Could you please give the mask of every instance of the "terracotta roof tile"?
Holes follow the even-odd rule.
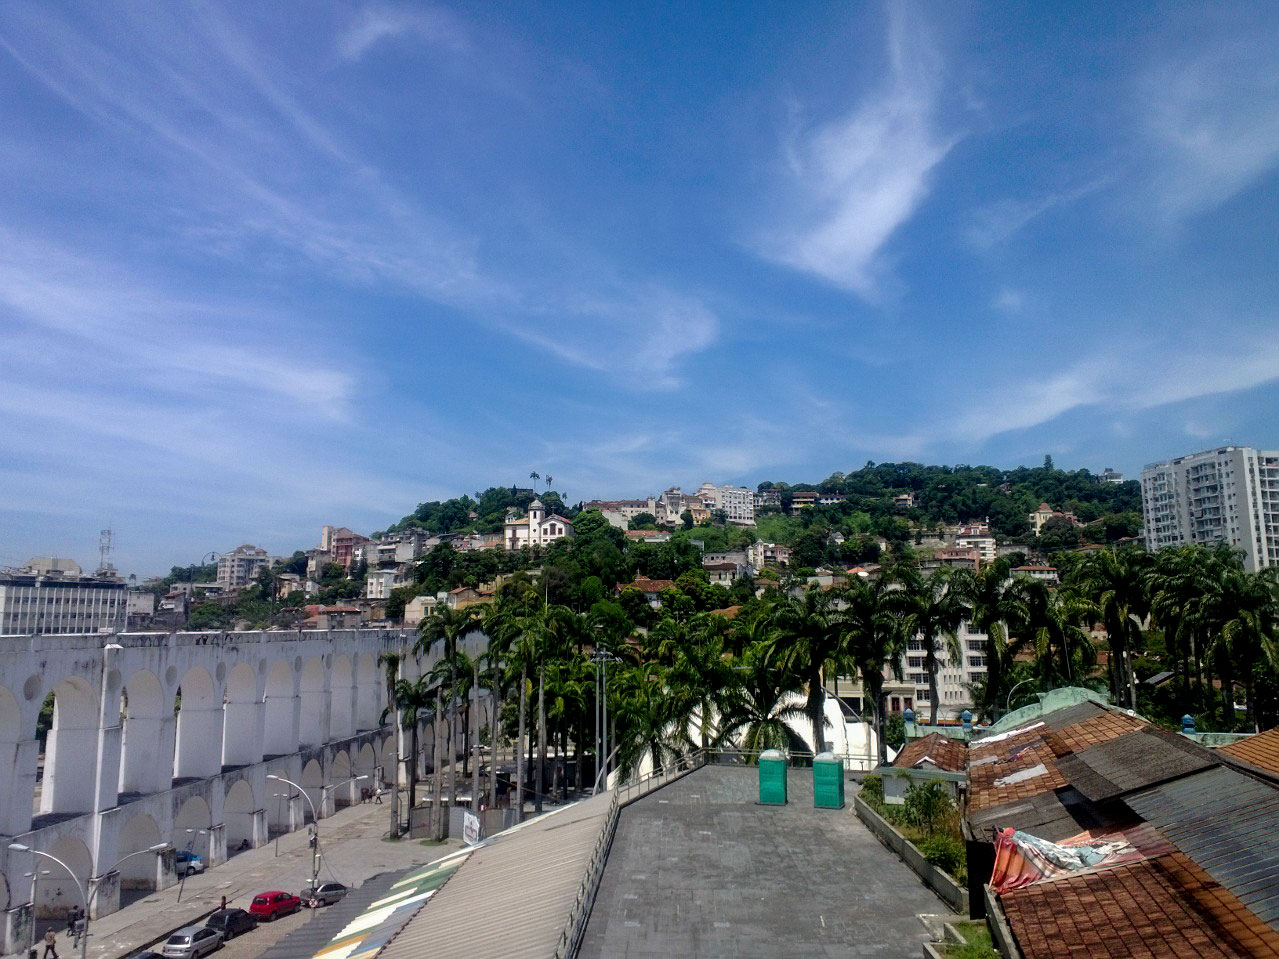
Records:
[[[1221,748],[1222,752],[1266,771],[1279,775],[1279,728],[1275,728]]]
[[[907,744],[894,760],[892,765],[899,768],[914,768],[926,759],[939,769],[954,772],[961,772],[965,769],[967,761],[967,750],[964,744],[935,732],[921,738],[913,740]]]
[[[1201,959],[1279,958],[1279,935],[1182,853],[1175,853],[1140,862],[1036,883],[1000,897],[1010,927],[1026,959],[1126,959],[1133,957],[1193,957]]]

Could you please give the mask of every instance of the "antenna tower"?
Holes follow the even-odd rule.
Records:
[[[106,575],[114,572],[114,568],[109,561],[109,555],[112,549],[113,539],[113,531],[109,527],[100,531],[100,541],[99,545],[100,555],[100,565],[97,571],[97,575]]]

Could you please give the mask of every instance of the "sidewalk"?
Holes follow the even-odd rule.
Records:
[[[237,853],[227,862],[162,891],[148,894],[145,898],[90,924],[89,959],[117,959],[147,947],[184,925],[201,924],[206,916],[219,908],[223,895],[230,906],[247,909],[253,894],[276,889],[298,893],[311,879],[311,862],[306,829],[283,836],[258,849]],[[320,821],[321,881],[336,880],[357,888],[366,878],[389,869],[401,869],[432,860],[463,844],[454,838],[441,845],[423,845],[416,840],[384,841],[390,825],[390,807],[387,803],[354,805]],[[59,934],[59,953],[71,959],[79,954],[70,938],[62,936],[66,923],[42,922],[37,925],[39,937],[50,926]]]

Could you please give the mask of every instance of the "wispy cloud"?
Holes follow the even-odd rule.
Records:
[[[871,299],[877,291],[881,252],[894,233],[913,216],[930,192],[932,173],[958,140],[957,135],[945,132],[936,115],[944,75],[939,55],[912,9],[900,3],[889,6],[888,54],[889,68],[886,82],[844,117],[799,132],[788,150],[790,180],[784,193],[787,212],[780,216],[781,223],[763,233],[756,248],[763,255]]]
[[[975,249],[984,252],[1001,245],[1028,225],[1051,211],[1074,203],[1110,185],[1114,181],[1109,177],[1099,177],[1070,189],[1054,191],[1033,199],[1004,198],[981,207],[975,211],[972,221],[964,232],[965,240]]]
[[[962,407],[953,415],[941,418],[935,439],[954,439],[974,446],[1004,433],[1037,427],[1079,408],[1099,406],[1130,412],[1144,411],[1194,399],[1245,391],[1279,380],[1279,345],[1268,333],[1242,329],[1219,332],[1211,343],[1199,338],[1183,338],[1152,349],[1150,343],[1116,343],[1104,353],[1082,359],[1052,372],[1023,380],[1001,381],[965,394]]]
[[[0,47],[68,104],[105,128],[137,131],[130,141],[162,155],[144,160],[166,171],[151,193],[168,186],[180,213],[162,224],[196,255],[248,260],[267,242],[284,270],[311,268],[356,286],[393,287],[460,312],[475,324],[508,332],[577,368],[622,376],[627,387],[666,388],[677,382],[677,364],[715,343],[719,321],[700,298],[653,279],[603,280],[618,270],[606,261],[584,270],[583,261],[600,257],[552,243],[530,245],[544,251],[542,261],[513,267],[496,254],[480,256],[487,237],[477,230],[461,228],[394,186],[321,113],[247,36],[214,9],[204,9],[192,22],[152,24],[142,17],[90,33],[29,6],[11,12],[32,41],[21,48],[9,41],[0,21]],[[357,57],[382,38],[408,32],[463,50],[467,31],[449,11],[373,4],[363,8],[338,46]],[[120,32],[128,29],[150,42],[126,43]]]
[[[1164,59],[1145,70],[1138,80],[1136,108],[1148,162],[1143,173],[1158,210],[1172,221],[1210,209],[1233,197],[1279,165],[1279,72],[1275,68],[1273,35],[1263,36],[1210,37],[1190,50],[1164,54]]]
[[[469,47],[469,38],[465,28],[450,11],[439,7],[427,6],[413,7],[376,3],[363,6],[358,12],[353,23],[337,38],[337,50],[347,60],[358,60],[381,41],[407,35],[454,52],[463,52]]]

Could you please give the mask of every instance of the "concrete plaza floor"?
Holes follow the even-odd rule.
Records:
[[[949,913],[949,908],[863,826],[849,806],[841,810],[814,809],[811,769],[789,769],[789,805],[758,806],[758,769],[751,767],[708,766],[656,791],[623,810],[580,953],[583,959],[687,956],[781,959],[785,957],[873,957],[887,959],[918,957],[929,935],[919,915]]]

